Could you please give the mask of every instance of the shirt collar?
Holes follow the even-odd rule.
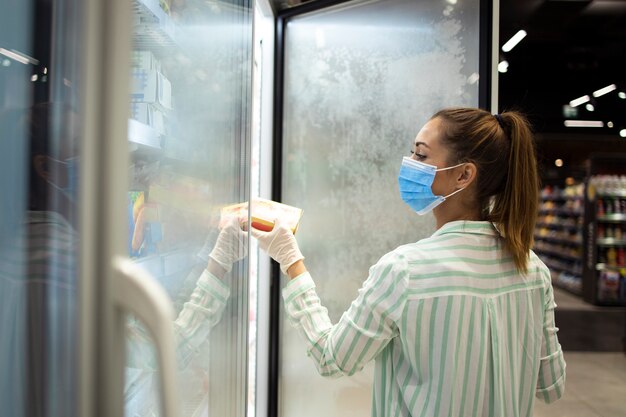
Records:
[[[484,221],[472,221],[460,220],[446,223],[433,234],[432,237],[452,233],[462,233],[486,235],[497,236],[501,235],[492,222]]]

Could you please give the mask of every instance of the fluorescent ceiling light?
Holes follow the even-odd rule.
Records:
[[[619,133],[621,137],[626,137],[626,129],[621,129]]]
[[[588,104],[587,103],[585,107],[586,109],[586,110],[590,111],[590,112],[595,110],[595,108],[593,104],[589,103]]]
[[[624,99],[626,99],[626,92],[619,92],[618,94],[619,98]]]
[[[502,47],[502,51],[507,52],[511,51],[525,36],[526,38],[527,32],[524,30],[520,30],[507,41]]]
[[[27,64],[31,63],[31,64],[35,65],[39,63],[39,61],[27,55],[15,50],[8,50],[4,48],[0,48],[0,54],[12,59],[23,64]]]
[[[501,73],[506,73],[508,70],[509,65],[508,61],[504,60],[498,64],[498,71]]]
[[[600,121],[596,121],[574,120],[565,120],[563,124],[567,127],[600,127],[598,128],[604,127],[604,122]]]
[[[614,123],[612,121],[608,121],[607,123],[607,127],[609,128],[613,128],[614,127]]]
[[[608,93],[616,89],[617,88],[615,84],[612,84],[608,86],[600,89],[593,92],[593,96],[595,97],[599,97]]]
[[[579,98],[570,101],[569,105],[572,107],[576,107],[580,105],[589,101],[590,99],[591,98],[587,95],[586,95]]]

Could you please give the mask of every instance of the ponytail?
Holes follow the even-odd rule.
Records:
[[[533,136],[527,119],[518,112],[505,112],[496,117],[483,110],[470,108],[453,108],[439,111],[432,118],[442,118],[444,127],[443,142],[449,147],[453,160],[449,163],[473,162],[477,167],[477,176],[476,197],[481,210],[483,219],[493,222],[503,236],[505,249],[510,253],[517,269],[523,273],[527,273],[529,254],[534,242],[533,235],[537,215],[539,192],[539,184]]]
[[[522,272],[527,272],[528,256],[534,242],[533,235],[537,216],[539,192],[539,184],[534,143],[531,130],[525,117],[515,112],[508,112],[500,115],[503,125],[511,143],[508,158],[509,169],[504,188],[502,192],[494,196],[493,205],[490,215],[491,220],[497,224],[504,237],[505,247],[512,255],[516,266]]]

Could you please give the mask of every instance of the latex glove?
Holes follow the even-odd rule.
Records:
[[[298,261],[305,259],[300,251],[294,235],[290,229],[278,217],[275,221],[273,229],[269,232],[262,231],[251,227],[251,234],[258,240],[260,248],[264,251],[272,258],[279,263],[283,273],[287,274],[288,268]]]
[[[241,229],[238,218],[235,217],[228,219],[218,236],[214,248],[208,256],[225,269],[228,273],[232,268],[232,264],[242,259],[247,255],[248,249],[248,233]]]

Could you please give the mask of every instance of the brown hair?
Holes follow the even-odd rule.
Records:
[[[440,118],[444,124],[443,142],[451,151],[452,164],[464,162],[473,162],[477,167],[476,197],[484,220],[492,221],[503,235],[505,248],[512,256],[517,269],[523,273],[527,272],[529,253],[534,243],[533,234],[537,215],[539,192],[539,184],[533,135],[528,121],[523,115],[515,111],[511,111],[495,116],[484,110],[472,108],[451,108],[439,111],[431,119]]]

